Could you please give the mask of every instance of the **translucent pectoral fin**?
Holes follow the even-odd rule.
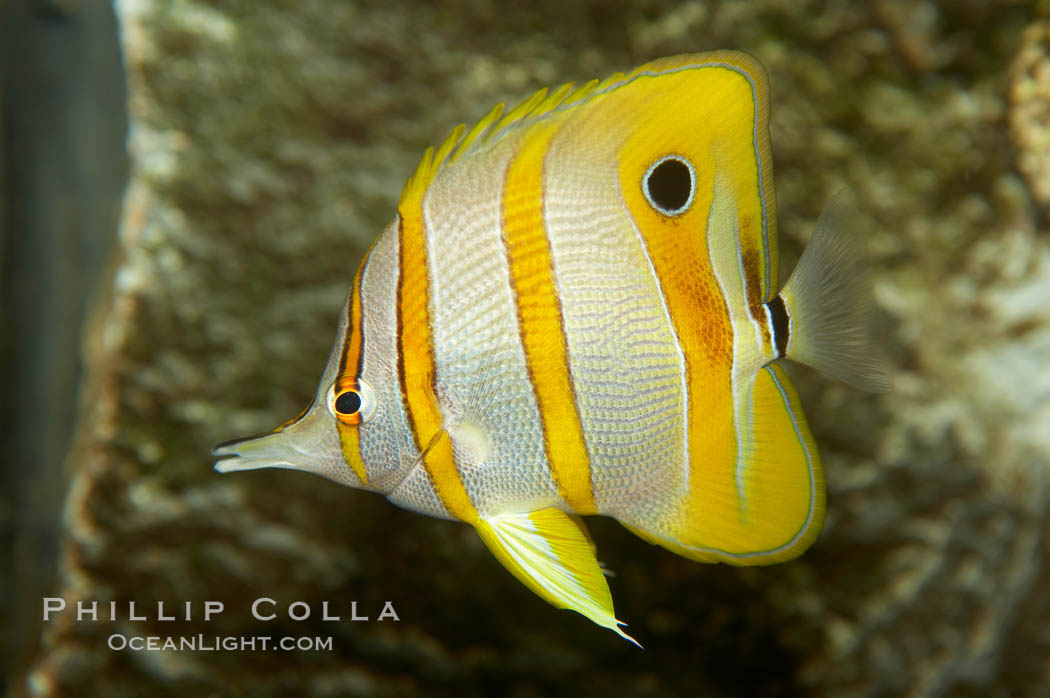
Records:
[[[635,644],[640,644],[620,629],[621,622],[615,618],[611,594],[594,552],[594,548],[581,520],[555,508],[547,508],[540,511],[499,515],[480,520],[475,526],[481,538],[501,563],[530,589],[556,607],[574,610],[601,626],[611,629]]]
[[[842,191],[829,201],[817,224],[810,242],[780,295],[790,319],[791,330],[786,349],[787,357],[806,364],[862,390],[883,393],[891,388],[892,381],[888,362],[872,330],[873,302],[869,266],[864,249],[864,240],[856,228],[857,215]]]

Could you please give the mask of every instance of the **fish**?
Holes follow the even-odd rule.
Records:
[[[217,445],[215,468],[222,473],[276,467],[312,472],[349,487],[377,492],[405,510],[471,524],[496,559],[532,591],[556,607],[570,609],[640,646],[617,617],[604,570],[582,516],[609,516],[651,544],[698,562],[761,566],[793,559],[815,542],[825,515],[825,483],[818,450],[782,359],[804,363],[863,391],[887,391],[891,374],[872,334],[873,295],[863,239],[847,194],[832,196],[787,283],[780,287],[776,206],[769,129],[770,89],[760,62],[742,51],[717,51],[659,59],[606,79],[540,90],[507,113],[500,103],[470,129],[461,124],[436,148],[428,149],[401,192],[395,215],[363,256],[339,318],[336,339],[312,402],[301,415],[264,435]]]

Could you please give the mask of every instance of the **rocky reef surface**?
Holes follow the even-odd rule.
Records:
[[[121,228],[121,252],[98,328],[87,339],[89,371],[71,468],[61,595],[68,603],[117,601],[118,620],[79,621],[67,610],[45,624],[42,649],[23,681],[30,695],[590,695],[1037,696],[1050,685],[1050,238],[1047,24],[1028,1],[826,3],[822,2],[539,2],[510,6],[491,0],[456,0],[440,3],[117,0],[128,79],[133,171]],[[606,75],[658,56],[726,47],[748,50],[767,66],[773,91],[772,131],[784,265],[794,263],[827,197],[848,186],[862,213],[874,263],[881,332],[896,369],[894,390],[881,396],[863,395],[802,368],[792,371],[825,462],[829,492],[827,527],[813,548],[796,562],[753,570],[700,565],[651,547],[606,519],[591,523],[621,616],[647,648],[643,653],[573,613],[554,611],[505,572],[468,527],[413,515],[377,498],[298,473],[271,471],[222,477],[211,470],[210,448],[218,441],[268,429],[298,413],[314,390],[349,282],[365,247],[391,216],[401,187],[424,148],[500,100],[515,101],[541,85]],[[115,635],[333,637],[329,651],[117,651],[106,644]],[[275,600],[277,618],[257,622],[249,609],[260,596]],[[312,609],[309,619],[295,621],[285,609],[300,600]],[[204,622],[204,601],[222,601],[224,612]],[[157,601],[176,611],[176,621],[157,621]],[[376,618],[389,600],[401,620]],[[128,620],[131,600],[148,621]],[[352,600],[369,622],[350,621]],[[322,620],[325,600],[341,621]]]

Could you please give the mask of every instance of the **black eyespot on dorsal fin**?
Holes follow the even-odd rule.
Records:
[[[680,215],[689,209],[694,197],[696,184],[695,172],[691,164],[685,159],[676,155],[668,155],[654,162],[643,176],[642,183],[643,192],[647,200],[658,212],[671,217]]]

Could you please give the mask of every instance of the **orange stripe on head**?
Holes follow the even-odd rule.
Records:
[[[362,369],[363,319],[361,296],[361,284],[364,271],[371,252],[369,250],[357,271],[352,288],[339,371],[335,383],[334,392],[336,397],[347,390],[358,390],[358,378]],[[359,422],[359,413],[352,416],[336,414],[336,424],[345,461],[353,470],[363,484],[367,484],[367,476],[360,450],[358,426]]]
[[[596,513],[589,458],[586,449],[570,368],[562,314],[555,281],[551,249],[543,217],[543,162],[557,127],[543,123],[530,130],[517,154],[508,167],[502,201],[502,225],[513,290],[516,298],[521,340],[542,423],[547,460],[560,495],[578,514]]]
[[[422,209],[422,201],[425,189],[419,177],[413,177],[406,186],[399,205],[399,226],[400,269],[396,301],[398,325],[398,371],[410,427],[423,458],[423,464],[443,504],[453,517],[471,523],[477,520],[478,514],[464,486],[455,461],[451,440],[444,431],[442,415],[436,397],[436,371],[429,303],[430,293]]]

